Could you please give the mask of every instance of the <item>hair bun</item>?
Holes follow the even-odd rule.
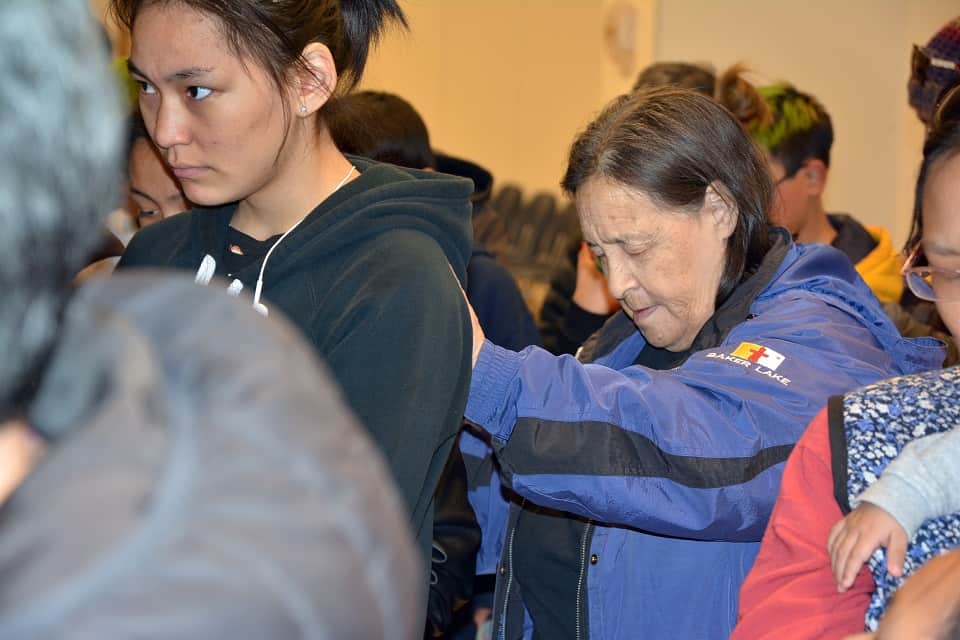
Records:
[[[739,63],[726,70],[717,81],[716,100],[725,107],[748,129],[763,128],[770,126],[773,118],[767,103],[753,84],[746,80],[743,76],[749,69],[743,64]]]

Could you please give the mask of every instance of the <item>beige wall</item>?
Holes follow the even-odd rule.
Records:
[[[769,81],[785,79],[821,98],[833,117],[836,136],[827,202],[829,209],[850,212],[865,222],[887,226],[899,245],[907,233],[923,129],[905,103],[910,44],[925,42],[942,24],[960,12],[957,0],[807,0],[803,3],[760,0],[451,0],[402,0],[412,30],[391,32],[372,55],[363,87],[395,92],[410,100],[425,117],[436,148],[476,160],[492,170],[499,183],[518,182],[528,191],[557,190],[568,148],[576,132],[612,97],[628,89],[637,71],[652,60],[710,61],[719,69],[743,59]],[[637,12],[631,35],[635,45],[624,70],[615,63],[606,36],[610,15],[625,5]],[[107,0],[90,0],[96,7]]]
[[[607,1],[603,0],[410,0],[402,3],[410,23],[410,33],[391,32],[370,60],[363,87],[397,93],[410,101],[426,119],[435,148],[477,161],[492,170],[499,184],[509,181],[522,184],[527,192],[541,190],[558,191],[568,149],[576,132],[585,125],[609,98],[628,89],[637,71],[653,57],[654,0]],[[628,68],[622,73],[607,50],[604,36],[608,14],[622,4],[636,9],[635,46]]]
[[[911,43],[925,43],[940,26],[960,12],[957,0],[807,0],[800,2],[753,0],[727,0],[719,3],[702,0],[662,0],[657,17],[656,59],[710,60],[720,69],[741,59],[770,80],[787,80],[820,98],[834,122],[835,140],[827,199],[828,209],[847,211],[865,222],[887,226],[898,245],[906,238],[912,206],[912,194],[924,129],[907,105],[906,84]]]

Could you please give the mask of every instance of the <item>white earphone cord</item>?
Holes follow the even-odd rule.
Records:
[[[264,258],[257,280],[253,298],[253,307],[259,312],[265,315],[269,314],[266,306],[260,302],[263,285],[263,278],[268,260],[273,252],[285,238],[299,226],[306,218],[310,214],[308,213],[289,228],[270,248]],[[349,171],[331,192],[326,196],[328,198],[335,193],[349,180],[356,168],[351,164]]]

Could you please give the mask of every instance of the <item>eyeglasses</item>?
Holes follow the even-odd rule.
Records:
[[[911,67],[912,77],[922,85],[926,83],[927,77],[927,73],[931,67],[941,68],[956,71],[960,71],[960,64],[950,60],[930,56],[923,49],[916,45],[913,45],[911,60]]]
[[[930,131],[938,129],[945,123],[949,121],[954,122],[960,121],[960,79],[944,89],[938,98],[933,112],[930,118]]]
[[[943,269],[926,265],[916,266],[920,263],[927,261],[920,245],[918,245],[907,260],[901,272],[909,288],[914,295],[922,300],[943,302],[960,301],[960,270]]]

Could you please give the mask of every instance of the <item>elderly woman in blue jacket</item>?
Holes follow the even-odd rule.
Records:
[[[735,116],[715,101],[693,92],[671,89],[618,98],[575,140],[562,186],[575,199],[584,235],[624,313],[617,313],[574,357],[552,355],[536,347],[517,353],[487,343],[474,321],[473,376],[466,416],[476,429],[461,444],[474,479],[473,503],[485,535],[477,572],[497,571],[493,625],[495,638],[727,638],[735,623],[739,588],[754,559],[777,492],[785,459],[808,423],[829,396],[887,377],[938,367],[944,353],[936,341],[909,341],[901,337],[845,256],[828,246],[796,246],[785,231],[767,226],[773,188],[764,160]],[[479,475],[477,464],[492,449],[499,475]]]

